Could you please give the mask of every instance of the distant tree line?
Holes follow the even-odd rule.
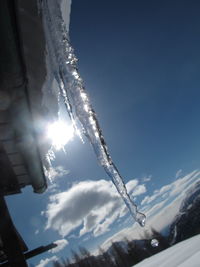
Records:
[[[72,256],[71,261],[67,258],[59,262],[54,262],[54,267],[115,267],[129,267],[134,265],[145,259],[169,247],[170,246],[168,238],[164,236],[158,232],[154,229],[152,229],[150,234],[146,231],[143,236],[141,240],[133,240],[131,241],[125,238],[122,242],[113,242],[109,250],[105,251],[100,247],[99,249],[99,253],[97,256],[91,255],[89,251],[83,247],[79,247],[79,251],[77,252],[73,250],[71,252]],[[159,242],[159,246],[155,247],[151,246],[151,240],[156,238]]]

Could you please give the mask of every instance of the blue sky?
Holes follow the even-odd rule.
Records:
[[[198,77],[199,61],[198,47],[200,39],[198,18],[196,6],[187,4],[190,2],[181,1],[181,4],[173,5],[168,2],[160,4],[160,0],[150,4],[146,1],[128,1],[124,4],[119,1],[111,2],[102,1],[92,4],[90,0],[83,3],[74,2],[72,7],[71,26],[71,40],[79,59],[80,70],[96,110],[107,141],[117,164],[123,171],[125,177],[132,175],[132,166],[134,166],[134,175],[138,176],[150,173],[172,175],[178,169],[191,164],[191,154],[198,157],[198,152],[196,144],[199,134],[199,130],[196,125],[198,120],[199,108],[198,102],[199,92],[199,81]],[[123,167],[126,161],[126,168]],[[196,131],[191,131],[195,127]]]
[[[79,70],[89,94],[92,104],[96,111],[111,155],[126,183],[132,196],[143,210],[150,215],[149,224],[158,227],[164,223],[156,219],[155,214],[160,214],[160,210],[167,208],[173,211],[170,220],[175,212],[188,187],[193,185],[200,177],[199,173],[194,171],[199,169],[199,160],[200,130],[199,121],[200,107],[199,103],[200,95],[200,81],[199,77],[200,63],[200,32],[199,3],[195,1],[87,1],[73,0],[70,20],[70,35],[72,44],[79,59]],[[33,194],[31,188],[24,189],[22,194],[7,198],[10,210],[19,231],[27,243],[30,249],[58,240],[68,240],[61,243],[66,246],[57,254],[48,253],[30,260],[37,265],[41,259],[68,255],[71,249],[76,249],[78,244],[93,250],[99,245],[115,234],[116,240],[118,231],[136,233],[131,227],[133,223],[105,173],[98,163],[90,145],[87,141],[83,144],[76,138],[66,146],[66,155],[59,151],[53,164],[54,168],[55,179],[47,192],[42,195]],[[54,216],[52,211],[54,207],[59,213]],[[69,222],[68,215],[75,219]],[[91,201],[97,203],[90,207]],[[60,217],[64,222],[59,222]],[[174,209],[170,209],[171,204]]]

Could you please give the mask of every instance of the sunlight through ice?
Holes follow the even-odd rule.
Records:
[[[73,138],[74,134],[74,129],[72,125],[68,125],[66,122],[62,121],[57,121],[53,123],[48,125],[47,132],[47,137],[51,140],[52,144],[52,145],[56,150],[60,150],[62,148]]]
[[[111,179],[121,197],[135,220],[142,226],[144,226],[146,217],[143,213],[139,212],[137,206],[128,193],[122,177],[114,163],[110,155],[95,112],[91,104],[82,80],[78,72],[77,62],[77,58],[75,57],[73,49],[70,44],[69,39],[62,16],[60,8],[59,1],[55,0],[43,0],[41,3],[41,11],[42,11],[44,27],[47,44],[47,49],[51,64],[52,72],[60,88],[60,93],[64,100],[64,102],[77,134],[77,128],[76,122],[78,121],[82,131],[91,143],[97,158],[99,162]]]

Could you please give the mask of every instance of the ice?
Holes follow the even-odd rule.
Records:
[[[56,79],[60,89],[60,94],[63,98],[74,128],[76,133],[80,133],[78,125],[81,125],[82,133],[88,138],[101,165],[111,179],[120,195],[124,201],[134,219],[142,226],[144,226],[146,218],[144,214],[139,212],[136,205],[132,200],[128,193],[122,178],[109,153],[100,127],[97,118],[96,114],[91,104],[83,83],[78,71],[77,62],[77,58],[75,57],[73,49],[70,44],[68,35],[62,16],[60,8],[60,1],[52,0],[44,0],[40,3],[47,43],[47,49],[51,66],[55,79]]]
[[[158,247],[159,245],[159,241],[156,239],[152,239],[151,242],[151,246],[154,247]]]

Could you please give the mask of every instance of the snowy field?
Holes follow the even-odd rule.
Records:
[[[136,265],[134,266],[141,267],[156,267],[154,266],[163,267],[199,267],[200,265],[200,235],[196,236],[182,242],[178,243],[178,244],[147,259]]]

